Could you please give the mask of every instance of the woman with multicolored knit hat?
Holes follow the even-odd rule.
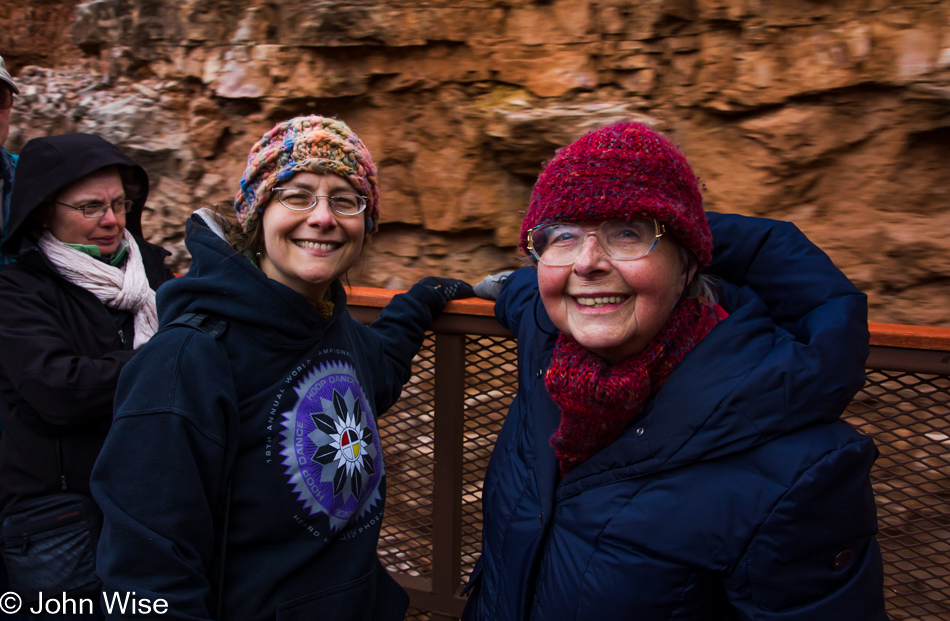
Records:
[[[536,264],[475,288],[496,294],[496,318],[518,336],[519,388],[496,444],[483,487],[483,551],[471,577],[465,619],[486,621],[608,619],[667,620],[884,621],[882,564],[876,539],[876,513],[868,472],[876,456],[875,446],[838,418],[863,382],[868,345],[866,298],[790,223],[704,213],[698,183],[686,160],[667,139],[644,125],[620,122],[587,135],[559,151],[539,175],[521,231],[521,246]]]
[[[108,617],[130,617],[129,595],[170,619],[280,619],[403,620],[409,598],[380,564],[376,553],[385,497],[385,474],[377,420],[398,398],[428,327],[450,299],[471,294],[471,287],[458,280],[427,278],[393,301],[370,328],[349,317],[341,277],[357,262],[367,238],[376,230],[380,212],[377,172],[368,149],[345,123],[309,115],[278,124],[254,145],[233,207],[199,210],[188,223],[186,242],[194,260],[188,274],[163,287],[157,298],[160,330],[123,373],[117,393],[114,424],[93,473],[93,493],[103,510],[104,524],[98,559]]]

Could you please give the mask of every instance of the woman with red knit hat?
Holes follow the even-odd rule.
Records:
[[[866,298],[792,224],[737,216],[706,215],[696,178],[686,160],[667,139],[642,124],[618,123],[589,134],[558,152],[539,176],[521,231],[521,245],[536,265],[516,271],[494,287],[497,319],[518,336],[520,386],[496,445],[483,488],[483,551],[471,578],[465,619],[486,621],[587,619],[828,621],[886,619],[874,500],[868,474],[877,453],[873,443],[838,418],[863,382],[868,343]]]

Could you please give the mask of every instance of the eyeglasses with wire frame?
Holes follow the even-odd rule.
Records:
[[[17,97],[17,95],[8,86],[0,84],[0,110],[6,110],[12,108]]]
[[[292,188],[278,187],[273,189],[277,196],[279,202],[285,207],[293,211],[309,211],[315,207],[319,198],[326,198],[329,203],[330,209],[337,214],[345,216],[354,216],[363,212],[367,206],[367,196],[350,193],[344,193],[333,195],[317,195],[303,188]]]
[[[130,211],[134,205],[134,201],[128,199],[114,200],[110,203],[95,202],[80,206],[74,206],[59,201],[55,201],[56,203],[81,212],[85,218],[102,218],[110,208],[117,217]]]
[[[593,231],[574,223],[557,222],[544,224],[534,227],[527,232],[527,247],[532,256],[545,266],[562,267],[573,265],[582,252],[588,237],[594,236],[607,256],[616,260],[636,260],[645,257],[657,244],[660,238],[665,232],[665,227],[652,218],[638,218],[630,220],[613,219],[602,221]]]

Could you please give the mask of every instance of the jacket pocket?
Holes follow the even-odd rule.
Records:
[[[408,595],[377,561],[376,567],[365,575],[355,580],[306,595],[278,605],[276,621],[312,621],[316,619],[332,619],[336,621],[403,621],[409,602]]]
[[[3,560],[7,570],[11,589],[16,592],[27,602],[37,602],[39,592],[94,592],[99,584],[95,571],[95,555],[101,518],[99,510],[91,498],[77,494],[63,493],[38,498],[15,505],[5,516],[0,527]]]

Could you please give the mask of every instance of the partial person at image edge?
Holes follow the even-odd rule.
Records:
[[[0,107],[0,243],[4,240],[9,212],[9,202],[11,196],[17,156],[8,152],[3,146],[9,134],[9,124],[15,97],[20,92],[8,71],[1,55],[0,58],[0,99],[2,103]],[[8,584],[5,567],[0,562],[0,593],[8,590]],[[2,253],[0,253],[0,271],[5,263]],[[3,424],[0,419],[0,436],[2,436]]]
[[[0,56],[0,244],[6,237],[10,214],[10,202],[14,180],[15,168],[18,156],[8,152],[3,146],[9,135],[9,125],[13,106],[15,102],[15,96],[19,94],[19,90],[7,69],[2,56]],[[2,270],[5,263],[2,253],[0,253],[0,270]]]

